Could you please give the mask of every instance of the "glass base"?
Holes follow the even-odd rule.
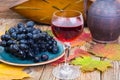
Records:
[[[53,69],[53,72],[52,72],[55,77],[61,79],[66,79],[64,80],[71,79],[75,79],[79,77],[80,75],[80,71],[78,67],[70,65],[60,65],[62,66],[58,66]]]

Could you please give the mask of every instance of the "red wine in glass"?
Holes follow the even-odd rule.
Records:
[[[73,41],[80,36],[83,30],[83,18],[81,12],[74,10],[61,10],[63,11],[58,11],[54,12],[54,13],[52,17],[52,23],[51,28],[53,33],[56,38],[64,44],[65,54],[65,63],[62,65],[58,66],[54,68],[52,73],[53,73],[54,76],[58,78],[67,80],[70,79],[74,79],[78,77],[80,75],[79,68],[76,67],[72,65],[69,65],[69,61],[68,59],[70,51],[70,42]]]
[[[79,37],[83,30],[83,24],[80,19],[75,18],[77,19],[75,20],[73,19],[72,21],[72,17],[71,20],[71,22],[68,18],[67,21],[62,20],[64,21],[63,22],[61,21],[60,23],[58,19],[58,21],[54,21],[52,24],[52,29],[53,33],[56,37],[57,39],[63,42],[69,42],[74,40],[78,37]]]

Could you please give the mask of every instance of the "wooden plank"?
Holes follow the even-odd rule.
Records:
[[[20,22],[26,22],[26,19],[11,19],[1,18],[0,21],[0,27],[4,27],[8,26],[8,28],[11,27],[15,26]]]
[[[112,63],[113,67],[102,74],[102,79],[100,80],[120,80],[120,62],[116,61],[115,61],[113,62]]]
[[[47,65],[46,65],[42,74],[42,75],[39,80],[54,80],[55,79],[53,75],[52,76],[52,71],[54,67],[55,66]]]
[[[30,78],[26,78],[22,80],[42,80],[40,78],[43,73],[44,69],[45,66],[37,66],[35,67],[29,67],[24,71],[28,72],[29,75],[30,73]]]
[[[14,5],[22,3],[29,0],[0,0],[0,6],[4,6],[8,7],[7,6],[9,7],[16,6]]]
[[[16,13],[9,9],[8,10],[4,12],[0,12],[0,18],[15,19],[24,19],[24,17]],[[1,6],[0,8],[1,10]]]
[[[17,19],[21,18],[20,19],[22,18],[23,20],[24,17],[16,13],[9,9],[11,7],[24,2],[29,0],[0,0],[0,18],[12,18],[10,19],[14,18],[15,19],[16,18]]]
[[[120,61],[113,61],[112,64],[113,67],[105,72],[101,75],[101,80],[120,80]],[[118,39],[118,44],[120,44],[120,36]]]

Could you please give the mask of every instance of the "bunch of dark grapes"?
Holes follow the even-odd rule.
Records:
[[[6,52],[7,52],[21,59],[31,59],[35,62],[39,62],[40,60],[44,61],[48,60],[49,56],[46,54],[42,54],[42,55],[38,57],[37,55],[41,53],[42,52],[48,51],[49,52],[53,53],[57,53],[58,49],[57,43],[53,37],[52,37],[46,32],[41,31],[40,29],[34,28],[34,24],[35,25],[33,21],[28,21],[25,26],[23,23],[19,23],[16,27],[12,27],[7,31],[6,31],[4,35],[1,36],[1,40],[0,45],[4,47]]]

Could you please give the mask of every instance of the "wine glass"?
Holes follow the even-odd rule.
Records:
[[[79,77],[80,73],[79,68],[77,66],[69,65],[69,61],[68,59],[71,46],[70,48],[70,42],[74,40],[80,36],[83,30],[83,17],[81,13],[82,12],[80,12],[76,10],[60,10],[62,11],[57,11],[53,13],[52,20],[52,26],[51,24],[52,31],[55,37],[64,44],[65,50],[65,63],[62,65],[60,65],[58,66],[53,69],[53,75],[58,78],[61,79],[74,79],[78,77]]]

